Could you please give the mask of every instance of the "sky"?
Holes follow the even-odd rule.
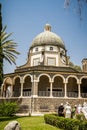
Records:
[[[16,66],[13,63],[12,65],[10,64],[5,60],[4,61],[4,74],[11,73],[13,73],[17,66],[20,66],[26,63],[27,61],[27,57],[29,49],[32,43],[32,40],[40,33],[44,31],[44,27],[47,23],[51,25],[52,29],[52,31],[62,38],[65,44],[67,51],[67,55],[70,56],[70,60],[76,65],[77,65],[81,66],[81,62],[83,58],[87,58],[87,19],[86,15],[87,10],[87,6],[85,4],[82,13],[83,20],[81,21],[80,22],[80,18],[77,12],[78,12],[76,8],[77,7],[76,2],[76,0],[73,0],[69,7],[66,10],[64,7],[64,0],[0,0],[0,2],[2,5],[2,20],[3,26],[7,25],[7,33],[13,33],[10,39],[12,39],[18,44],[17,49],[21,54],[17,56],[16,62]]]

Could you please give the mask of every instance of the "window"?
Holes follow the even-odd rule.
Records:
[[[35,48],[35,51],[38,51],[38,48]]]
[[[53,50],[53,47],[50,47],[50,50]]]
[[[33,59],[33,66],[35,66],[39,65],[40,61],[40,58],[35,58],[37,59]]]
[[[48,65],[55,66],[56,64],[56,58],[48,58],[47,61]]]

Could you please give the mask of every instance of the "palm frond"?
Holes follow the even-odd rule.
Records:
[[[2,29],[1,34],[3,31],[4,33],[7,27],[7,25],[5,25]]]
[[[7,34],[8,33],[4,34],[1,40],[1,42],[5,42],[12,34],[13,33]]]
[[[12,40],[8,40],[8,39],[12,34],[13,33],[7,34],[5,31],[7,27],[8,26],[6,26],[2,29],[0,38],[1,42],[1,46],[3,51],[3,58],[6,59],[11,65],[12,63],[16,64],[16,60],[17,56],[16,55],[20,54],[17,50],[16,52],[17,43],[16,43]]]

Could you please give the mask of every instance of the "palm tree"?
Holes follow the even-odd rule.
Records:
[[[1,55],[2,53],[1,40],[0,38],[0,87],[3,81],[3,59]],[[0,35],[1,37],[2,24],[2,17],[1,8],[2,6],[0,2]]]
[[[2,85],[3,81],[3,59],[7,60],[11,65],[12,63],[16,64],[16,57],[17,59],[16,55],[20,54],[17,50],[16,52],[17,43],[16,43],[12,40],[8,40],[8,39],[12,34],[13,33],[7,34],[6,30],[6,26],[1,30],[0,37],[0,87]]]
[[[16,52],[17,43],[16,43],[12,40],[8,40],[8,39],[12,34],[13,33],[7,34],[6,29],[7,27],[6,26],[2,29],[0,38],[1,40],[2,54],[3,59],[7,60],[11,65],[12,63],[16,64],[16,57],[17,59],[16,55],[20,54],[17,50]]]

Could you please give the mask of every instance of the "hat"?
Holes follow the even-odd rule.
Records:
[[[60,104],[63,105],[63,103]]]

